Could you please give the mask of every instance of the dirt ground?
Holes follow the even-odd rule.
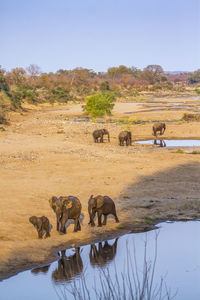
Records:
[[[129,230],[138,231],[148,229],[161,220],[188,220],[200,218],[200,198],[199,194],[200,180],[200,154],[192,155],[193,147],[185,148],[183,153],[177,153],[175,148],[162,148],[150,145],[140,145],[135,142],[129,147],[118,147],[118,137],[120,131],[129,127],[135,141],[142,139],[152,139],[152,120],[166,120],[167,128],[163,138],[168,139],[200,139],[200,123],[196,122],[189,123],[180,121],[184,112],[197,112],[199,108],[197,99],[189,97],[182,99],[154,99],[148,103],[116,103],[112,118],[131,118],[148,121],[148,123],[135,125],[127,125],[111,123],[75,122],[73,118],[82,115],[81,104],[30,109],[22,114],[14,113],[10,115],[11,126],[6,126],[4,131],[0,131],[0,163],[1,177],[0,216],[0,279],[6,278],[24,269],[41,264],[45,261],[50,261],[56,258],[56,248],[66,248],[85,244],[125,233]],[[73,225],[68,226],[66,235],[60,235],[56,230],[56,221],[54,212],[50,208],[48,200],[53,195],[73,195],[80,198],[82,205],[82,232],[73,233]],[[109,196],[115,200],[120,223],[116,224],[113,218],[109,218],[107,226],[91,228],[88,224],[87,202],[91,194],[96,195],[100,194]],[[38,241],[36,231],[28,220],[31,215],[40,216],[44,215],[48,217],[52,225],[51,238]],[[111,138],[110,144],[106,141],[102,144],[94,144],[92,137],[93,129],[105,127],[109,130]],[[182,103],[174,107],[174,102]]]

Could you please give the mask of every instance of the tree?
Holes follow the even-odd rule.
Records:
[[[12,69],[10,73],[8,75],[9,79],[11,82],[11,84],[14,84],[19,86],[24,84],[26,80],[26,71],[22,68],[15,68],[13,69]]]
[[[188,77],[188,82],[191,84],[200,83],[200,69],[197,70]]]
[[[83,110],[85,111],[93,117],[100,116],[104,116],[105,114],[110,115],[112,110],[114,106],[114,103],[115,97],[113,93],[100,93],[86,97],[86,105],[83,106]]]
[[[109,82],[107,81],[103,81],[102,83],[101,81],[100,88],[99,86],[100,91],[105,92],[105,91],[109,91],[110,89]]]
[[[143,72],[143,76],[142,76],[145,80],[149,81],[150,84],[155,84],[153,83],[158,82],[160,81],[162,76],[163,76],[164,72],[161,66],[159,65],[149,65],[145,68],[144,68]]]
[[[30,76],[33,77],[38,76],[41,72],[41,71],[40,67],[35,64],[31,64],[28,68],[27,66],[27,71]]]
[[[1,68],[1,65],[0,67],[0,91],[2,90],[7,92],[9,89],[9,85],[8,87],[7,81],[5,75],[5,70]]]

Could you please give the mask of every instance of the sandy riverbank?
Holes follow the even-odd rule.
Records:
[[[80,105],[68,105],[60,107],[45,108],[30,111],[22,115],[16,114],[11,116],[11,125],[7,127],[5,131],[0,132],[0,158],[1,180],[0,213],[0,279],[10,275],[29,266],[39,264],[48,259],[53,259],[50,252],[59,246],[68,247],[86,243],[122,233],[141,224],[147,227],[147,219],[151,218],[153,223],[159,220],[170,220],[192,219],[200,217],[200,198],[199,194],[200,178],[200,155],[194,155],[187,153],[180,154],[174,149],[139,145],[135,143],[130,147],[119,147],[117,136],[127,125],[84,123],[69,122],[67,119],[81,114]],[[169,99],[165,100],[161,111],[155,111],[156,100],[147,109],[146,104],[136,103],[117,103],[113,114],[114,118],[128,117],[126,113],[131,112],[128,116],[143,120],[165,119],[172,120],[168,125],[164,138],[200,138],[200,123],[196,122],[188,123],[179,121],[185,111],[196,111],[199,105],[191,98],[183,98],[182,102],[191,101],[191,109],[169,109]],[[75,195],[80,198],[83,208],[82,232],[73,233],[73,225],[69,226],[67,235],[59,235],[55,229],[55,215],[49,206],[48,199],[53,195]],[[90,194],[96,194],[108,195],[115,200],[120,221],[118,225],[110,218],[106,227],[100,228],[90,228],[88,224],[87,202]],[[53,226],[51,238],[42,241],[37,239],[36,231],[27,219],[33,215],[40,216],[44,215],[48,217]],[[136,125],[128,125],[135,140],[152,138],[151,123]],[[111,143],[94,144],[91,133],[94,129],[105,127],[110,131]],[[185,152],[192,152],[191,148]],[[157,107],[161,105],[158,100]]]

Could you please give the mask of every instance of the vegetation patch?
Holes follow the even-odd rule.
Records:
[[[176,153],[183,154],[186,152],[182,149],[178,149],[177,148]]]
[[[144,222],[149,225],[153,225],[153,219],[152,221],[151,217],[147,216],[144,217]]]
[[[115,97],[114,93],[99,93],[97,94],[96,94],[86,97],[86,105],[83,105],[82,107],[85,112],[93,117],[102,116],[106,115],[104,114],[111,115],[111,112],[114,106]]]
[[[184,113],[182,119],[182,120],[187,121],[200,121],[200,114],[192,114]]]
[[[199,150],[196,150],[192,151],[192,154],[200,154],[200,151]]]
[[[123,229],[124,229],[124,226],[122,225],[118,225],[117,224],[116,229],[120,229],[118,230]]]

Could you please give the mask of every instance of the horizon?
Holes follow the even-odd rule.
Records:
[[[70,70],[79,67],[91,69],[97,72],[105,72],[108,68],[121,65],[134,66],[142,70],[150,64],[160,65],[167,72],[193,72],[200,68],[200,42],[197,37],[200,23],[200,6],[198,0],[171,0],[161,4],[159,0],[141,0],[140,2],[131,0],[102,0],[99,4],[91,0],[75,0],[71,1],[39,0],[13,0],[2,0],[0,13],[1,49],[1,59],[0,63],[4,69],[9,70],[18,67],[26,68],[31,64],[37,64],[44,73],[55,72],[60,69]]]
[[[29,66],[32,65],[36,65],[40,70],[40,74],[47,73],[55,73],[59,71],[60,70],[68,71],[72,71],[76,69],[85,69],[90,70],[96,73],[96,74],[101,73],[105,73],[107,72],[109,68],[118,67],[122,66],[121,65],[117,65],[108,67],[108,69],[104,71],[95,70],[91,68],[86,68],[79,66],[72,69],[58,69],[54,71],[48,71],[50,72],[43,71],[39,65],[35,64],[30,64],[27,66],[26,67],[18,66],[8,69],[7,69],[2,65],[0,63],[0,68],[6,71],[6,72],[10,72],[14,69],[18,68],[22,68],[26,71]],[[164,73],[167,74],[175,74],[192,73],[199,69],[197,69],[192,71],[182,70],[164,70],[163,68]],[[128,68],[134,67],[138,69],[139,70],[143,71],[144,69],[145,68],[150,65],[154,65],[152,64],[150,64],[141,69],[135,66],[124,66]]]

